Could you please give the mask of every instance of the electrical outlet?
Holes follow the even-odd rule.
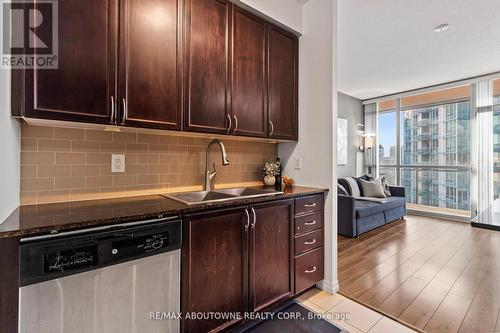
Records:
[[[111,157],[111,172],[114,173],[121,173],[125,172],[125,155],[117,155],[113,154]]]
[[[302,168],[302,161],[301,157],[295,157],[294,160],[294,169],[299,170],[303,169]]]

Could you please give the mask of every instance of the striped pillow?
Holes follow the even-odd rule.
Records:
[[[352,195],[352,196],[356,198],[361,197],[361,194],[358,183],[355,178],[351,177],[346,177],[344,178],[343,178],[347,183],[349,187],[349,191]]]

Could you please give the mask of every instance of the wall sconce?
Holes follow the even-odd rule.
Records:
[[[366,136],[365,139],[365,147],[368,149],[370,149],[374,147],[375,141],[373,136]]]
[[[360,152],[363,152],[365,147],[364,145],[364,141],[365,127],[363,124],[357,124],[357,128],[358,142],[359,143],[358,148]]]

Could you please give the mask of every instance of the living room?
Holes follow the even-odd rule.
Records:
[[[415,331],[434,332],[500,332],[500,271],[499,267],[500,225],[499,205],[500,185],[500,72],[498,43],[490,43],[500,38],[497,16],[500,10],[496,1],[439,1],[422,4],[415,2],[394,2],[339,1],[339,12],[338,185],[338,269],[339,293],[399,322]]]

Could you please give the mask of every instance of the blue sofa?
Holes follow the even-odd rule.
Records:
[[[406,214],[406,204],[405,191],[404,187],[390,186],[391,196],[387,198],[387,202],[381,203],[357,200],[352,195],[346,195],[338,194],[338,234],[350,237],[356,237],[361,234],[369,231],[386,224],[403,218]],[[338,182],[342,184],[340,178]]]

